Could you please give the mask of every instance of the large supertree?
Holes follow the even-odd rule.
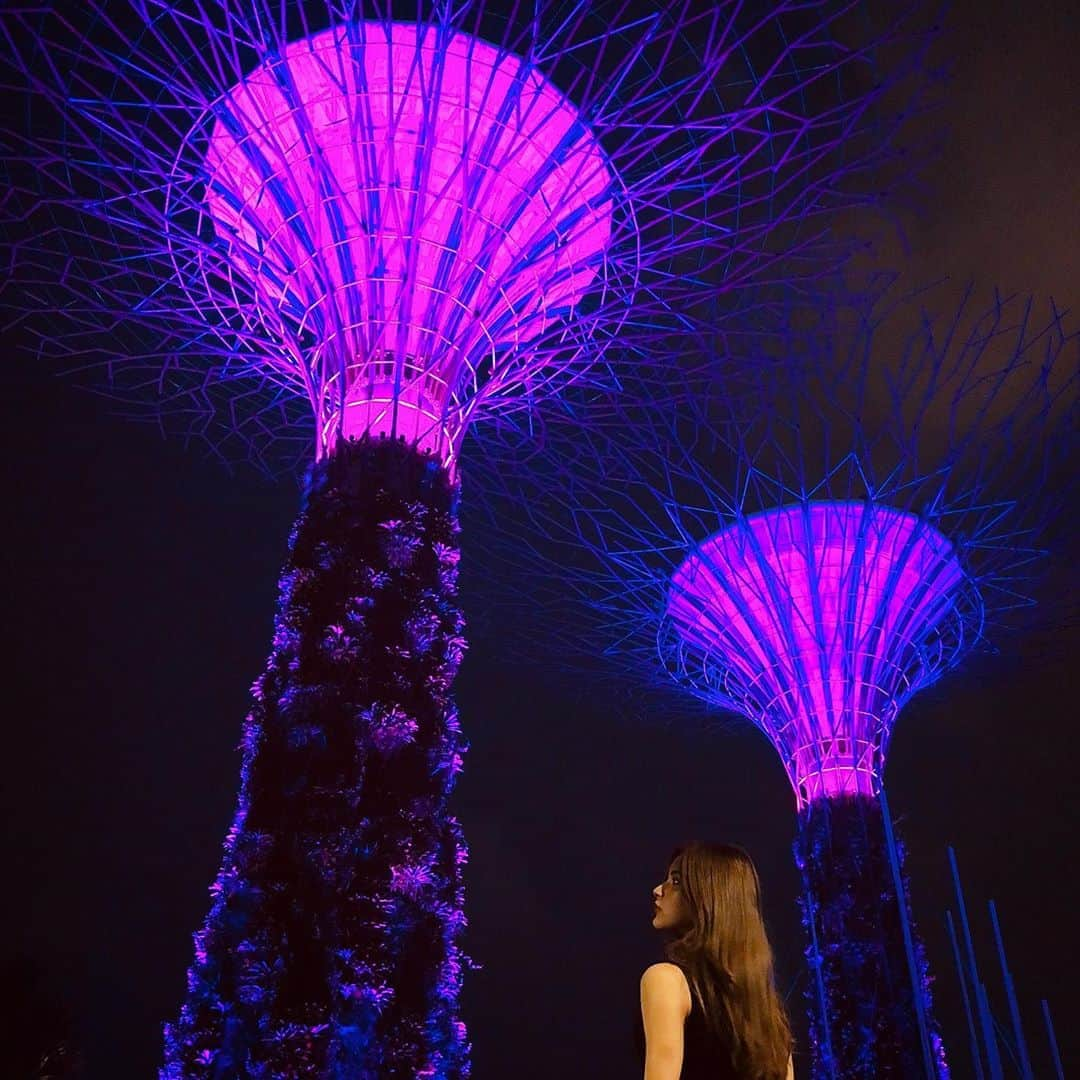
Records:
[[[944,1076],[949,1072],[932,1008],[927,962],[911,917],[901,846],[894,836],[883,789],[890,736],[903,705],[1031,606],[1042,548],[1075,489],[1067,453],[1075,450],[1078,342],[1056,310],[1036,317],[1030,301],[996,299],[983,311],[967,295],[954,310],[943,287],[902,301],[874,284],[866,294],[811,309],[792,308],[788,332],[749,351],[752,370],[736,380],[732,356],[715,353],[716,338],[705,342],[704,363],[681,408],[651,408],[646,390],[630,384],[588,425],[565,406],[546,417],[546,452],[532,456],[534,491],[506,521],[506,499],[493,495],[489,566],[531,605],[531,651],[595,683],[604,669],[670,719],[671,709],[652,694],[672,676],[714,715],[736,713],[754,723],[775,748],[791,783],[798,819],[796,858],[803,879],[814,1077],[833,1078]]]
[[[243,730],[240,800],[178,1020],[167,1027],[165,1077],[464,1076],[468,1042],[458,1017],[465,844],[447,805],[465,748],[450,689],[465,643],[455,583],[459,561],[456,462],[470,423],[599,372],[608,339],[652,341],[658,317],[674,328],[704,295],[732,298],[788,277],[809,283],[844,253],[824,224],[832,212],[870,201],[890,168],[898,86],[918,66],[923,39],[899,21],[862,20],[849,2],[706,3],[447,3],[91,0],[76,7],[8,6],[2,30],[9,79],[26,105],[25,122],[3,132],[16,300],[46,359],[107,375],[107,392],[233,457],[239,444],[262,466],[307,461],[306,493],[283,570],[272,650]],[[883,72],[877,61],[885,47],[899,66]]]

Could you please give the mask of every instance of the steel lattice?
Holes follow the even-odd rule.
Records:
[[[13,269],[10,295],[49,359],[103,374],[106,392],[233,457],[244,447],[261,465],[323,457],[340,434],[389,433],[435,450],[450,463],[471,420],[511,410],[590,374],[603,380],[606,343],[650,340],[660,319],[676,325],[703,302],[743,295],[752,283],[814,278],[847,251],[824,228],[834,211],[873,201],[894,159],[897,87],[917,87],[923,41],[903,16],[880,30],[862,24],[854,2],[663,4],[645,11],[623,0],[598,4],[420,5],[407,16],[390,3],[87,3],[76,10],[9,7],[2,32],[8,84],[26,104],[25,122],[4,132]],[[876,59],[886,45],[904,60],[884,71]]]

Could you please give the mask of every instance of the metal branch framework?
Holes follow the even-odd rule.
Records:
[[[621,391],[562,400],[536,413],[542,448],[510,423],[478,434],[462,463],[476,496],[474,543],[494,593],[503,581],[537,607],[535,650],[554,643],[544,660],[605,657],[609,671],[641,688],[669,683],[673,673],[705,701],[749,715],[794,760],[789,724],[795,712],[809,712],[825,725],[814,736],[830,737],[837,710],[874,724],[977,647],[993,647],[993,635],[1031,607],[1048,536],[1067,506],[1076,401],[1076,335],[1056,308],[1039,317],[1032,299],[996,297],[983,308],[968,292],[958,303],[944,285],[903,297],[876,282],[862,298],[836,298],[812,311],[792,307],[788,331],[734,342],[730,335],[702,336],[689,363],[684,356],[666,399],[653,400],[652,386],[676,368],[643,348],[620,362]],[[878,729],[875,777],[891,722]]]
[[[2,36],[9,84],[28,101],[25,122],[4,132],[15,265],[12,300],[40,337],[44,354],[80,368],[104,368],[108,393],[134,405],[146,401],[168,427],[207,438],[227,456],[243,445],[262,463],[276,459],[323,457],[339,438],[370,432],[400,435],[452,462],[468,424],[597,371],[608,339],[646,339],[657,316],[758,282],[819,274],[844,253],[823,229],[832,212],[875,200],[894,152],[890,137],[904,112],[882,105],[920,66],[923,41],[902,18],[871,32],[852,2],[663,4],[646,11],[624,0],[595,4],[421,5],[407,15],[389,3],[137,3],[88,3],[75,10],[9,7]],[[903,64],[882,72],[877,56],[902,41]]]

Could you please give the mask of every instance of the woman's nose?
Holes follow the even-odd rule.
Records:
[[[654,887],[652,894],[656,899],[660,899],[662,895],[662,885]]]

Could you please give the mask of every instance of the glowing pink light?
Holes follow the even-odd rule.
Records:
[[[513,355],[575,309],[600,273],[611,233],[612,177],[604,154],[566,97],[519,57],[468,35],[403,23],[364,22],[332,29],[286,46],[217,101],[206,154],[206,208],[229,264],[252,297],[244,317],[275,330],[282,354],[265,358],[285,381],[306,391],[317,416],[320,456],[339,439],[368,432],[393,434],[452,459],[477,399],[513,377]]]
[[[948,540],[913,515],[866,502],[801,504],[754,515],[706,540],[674,573],[666,611],[682,642],[686,667],[700,665],[703,680],[720,700],[754,720],[767,734],[782,757],[801,805],[822,795],[877,794],[891,723],[902,702],[941,670],[940,653],[949,650],[960,625],[954,617],[967,581]]]

